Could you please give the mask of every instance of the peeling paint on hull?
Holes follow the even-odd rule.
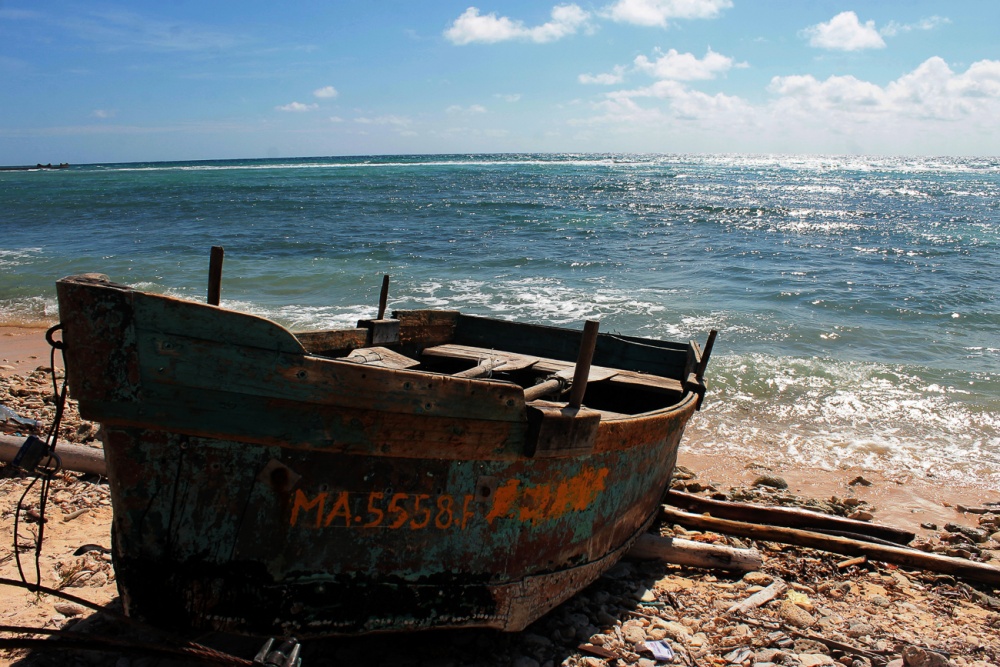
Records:
[[[705,386],[691,387],[689,376],[701,358],[697,346],[656,343],[656,378],[645,380],[642,359],[627,360],[618,385],[594,383],[578,412],[557,403],[525,402],[521,378],[483,380],[454,377],[444,370],[377,368],[307,351],[293,334],[266,320],[205,305],[136,292],[93,276],[67,278],[58,283],[68,381],[85,417],[102,422],[113,506],[114,560],[120,588],[128,612],[162,626],[303,637],[444,627],[489,627],[516,632],[580,590],[614,564],[653,519],[675,463],[679,440]],[[452,340],[482,346],[491,321],[416,311],[400,315],[400,352],[418,357],[423,348]],[[536,366],[565,363],[561,330],[505,323],[492,347],[545,357]],[[622,352],[610,338],[599,351],[606,359],[651,354],[635,346]],[[608,401],[619,411],[630,393],[645,409],[634,415],[592,407]]]

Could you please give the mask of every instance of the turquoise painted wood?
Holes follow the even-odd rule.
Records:
[[[385,368],[348,360],[349,348],[361,340],[355,331],[302,336],[310,344],[336,345],[326,356],[307,351],[294,334],[269,321],[211,306],[134,291],[91,275],[57,282],[70,391],[85,417],[101,421],[112,496],[115,568],[128,612],[162,626],[303,637],[446,627],[491,627],[515,632],[567,599],[612,566],[653,520],[672,473],[684,425],[696,409],[705,384],[689,374],[701,359],[696,346],[614,336],[599,339],[597,364],[619,363],[620,379],[612,372],[589,384],[580,410],[569,409],[560,394],[525,401],[524,390],[575,359],[579,332],[428,311],[398,313],[398,341],[384,346],[419,363],[412,369]],[[495,371],[489,380],[452,376],[477,364],[468,346],[537,356],[538,362]],[[464,355],[421,355],[424,348],[454,343]]]

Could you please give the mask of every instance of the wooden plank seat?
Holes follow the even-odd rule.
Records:
[[[472,361],[478,365],[485,360],[504,360],[505,364],[492,366],[497,370],[518,370],[529,367],[542,375],[557,375],[571,379],[573,374],[574,362],[538,357],[457,344],[444,344],[423,349],[423,354],[428,356]],[[674,379],[631,371],[595,366],[591,366],[588,382],[608,381],[614,383],[620,383],[630,387],[652,389],[657,391],[683,393],[683,387],[680,381]],[[532,360],[531,364],[523,365],[527,360]]]
[[[396,369],[407,369],[419,366],[421,362],[384,347],[376,347],[359,348],[354,350],[342,360],[365,365]]]

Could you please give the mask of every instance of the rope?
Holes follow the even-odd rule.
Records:
[[[56,408],[55,416],[46,436],[46,443],[48,447],[47,465],[42,468],[44,472],[36,477],[26,488],[18,501],[14,516],[13,541],[13,549],[19,575],[22,581],[27,584],[27,579],[21,559],[18,540],[21,510],[26,498],[37,482],[41,480],[39,503],[38,533],[35,537],[34,561],[36,586],[41,583],[40,560],[43,546],[46,521],[45,515],[51,482],[55,475],[61,468],[61,461],[55,451],[60,426],[64,411],[68,388],[65,380],[60,391],[55,366],[55,351],[65,349],[65,343],[54,340],[53,335],[63,327],[60,323],[47,330],[45,337],[51,347],[50,356],[50,370],[53,386],[53,398]]]

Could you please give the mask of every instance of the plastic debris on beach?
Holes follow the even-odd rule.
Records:
[[[38,427],[38,421],[30,418],[22,417],[12,410],[4,405],[0,403],[0,425],[5,426],[12,425],[18,427],[23,427],[33,429]]]
[[[673,660],[675,654],[672,648],[666,640],[658,640],[656,641],[647,641],[643,643],[646,649],[650,651],[658,662],[669,662]]]

